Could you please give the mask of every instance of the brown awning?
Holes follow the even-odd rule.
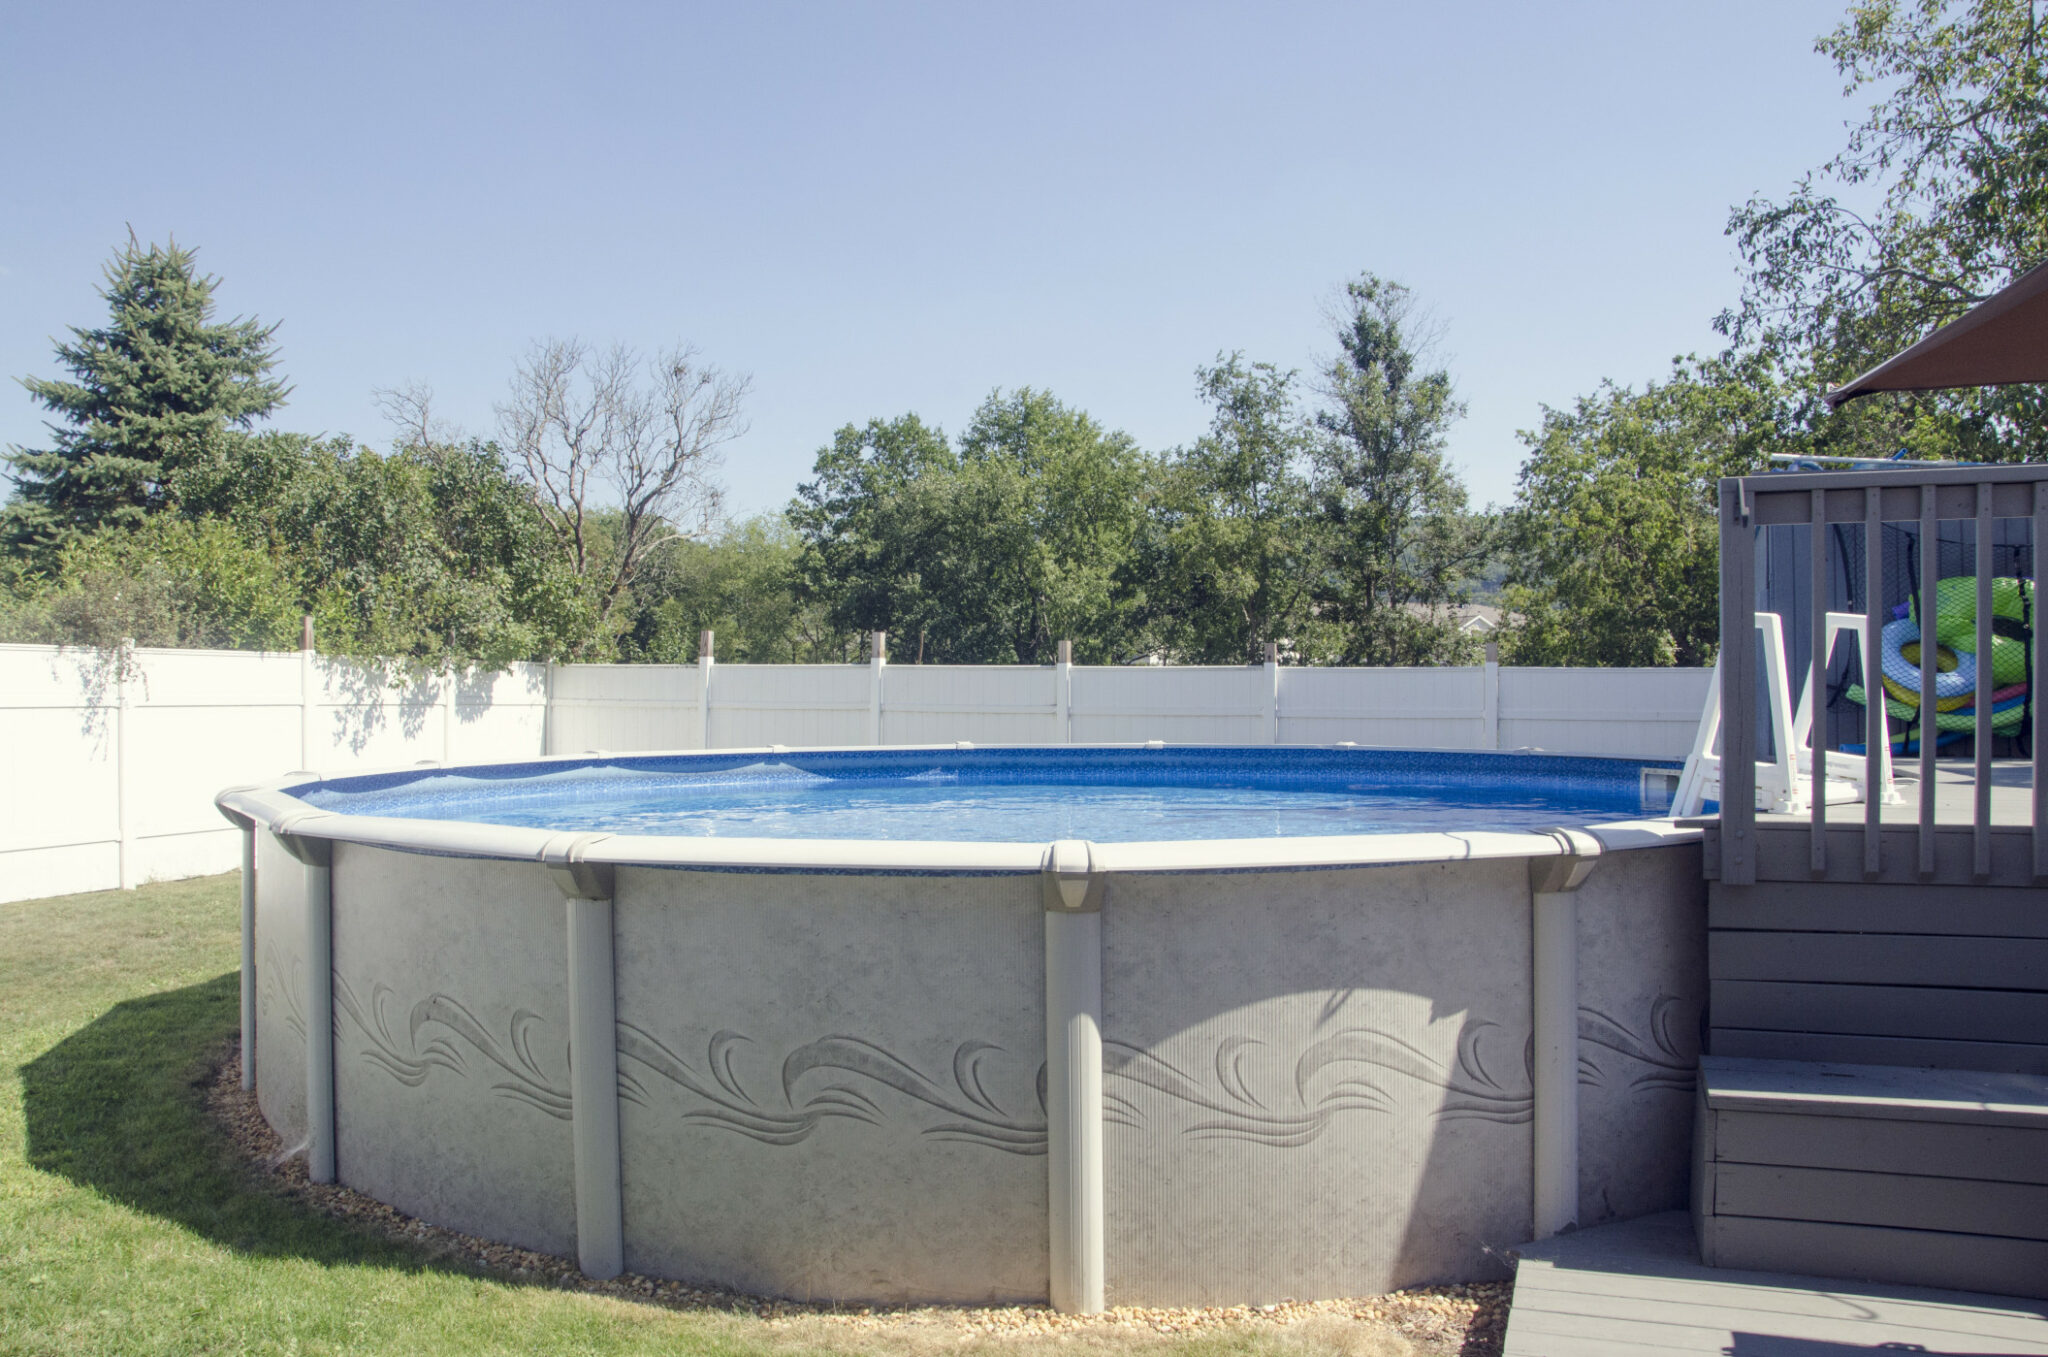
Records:
[[[1861,396],[1880,391],[1931,390],[2024,383],[2048,383],[2048,263],[2035,268],[1954,321],[1825,397],[1831,409]]]

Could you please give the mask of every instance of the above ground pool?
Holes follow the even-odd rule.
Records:
[[[1381,834],[1418,831],[1515,830],[1637,819],[1666,813],[1677,764],[1519,754],[1423,753],[1364,749],[1175,747],[1154,749],[1062,747],[1018,749],[885,749],[594,758],[456,770],[431,769],[308,783],[286,789],[313,807],[350,814],[621,834],[740,838],[1046,842],[1075,838],[1105,842]]]
[[[1234,1304],[1374,1294],[1417,1283],[1501,1277],[1507,1251],[1535,1235],[1678,1207],[1685,1199],[1706,937],[1698,832],[1666,820],[1673,765],[1548,754],[1152,746],[763,749],[572,757],[331,777],[300,772],[217,798],[244,835],[244,1064],[265,1116],[318,1181],[339,1181],[436,1225],[574,1257],[593,1276],[631,1271],[765,1294],[854,1303],[1048,1301],[1056,1306]]]

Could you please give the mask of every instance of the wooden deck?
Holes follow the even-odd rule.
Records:
[[[1841,1357],[1891,1348],[1941,1357],[2003,1357],[2007,1354],[2048,1354],[2048,1302],[1917,1287],[1855,1283],[1773,1273],[1715,1269],[1701,1265],[1687,1214],[1671,1212],[1619,1224],[1597,1227],[1521,1247],[1504,1357],[1671,1357]]]

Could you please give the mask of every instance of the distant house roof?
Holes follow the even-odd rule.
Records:
[[[1459,631],[1486,635],[1499,630],[1503,622],[1501,610],[1490,605],[1468,604],[1452,609],[1453,615],[1460,618]]]
[[[1435,607],[1420,602],[1403,605],[1412,616],[1428,618],[1446,617],[1455,621],[1460,632],[1485,636],[1500,630],[1507,620],[1499,607],[1482,604],[1464,604]]]

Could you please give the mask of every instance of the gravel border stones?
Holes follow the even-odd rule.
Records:
[[[258,1110],[255,1094],[240,1089],[239,1039],[231,1039],[218,1053],[203,1085],[204,1103],[238,1156],[259,1178],[287,1197],[419,1249],[440,1261],[518,1283],[544,1285],[623,1300],[760,1321],[775,1332],[801,1327],[813,1338],[828,1338],[824,1330],[875,1331],[863,1337],[884,1340],[891,1331],[924,1347],[937,1342],[1058,1337],[1139,1340],[1303,1326],[1302,1338],[1327,1339],[1331,1327],[1361,1326],[1425,1353],[1497,1357],[1504,1337],[1512,1282],[1454,1284],[1407,1289],[1382,1296],[1253,1306],[1171,1308],[1118,1307],[1094,1316],[1065,1315],[1040,1305],[986,1307],[833,1305],[754,1296],[628,1273],[604,1283],[584,1277],[570,1259],[483,1240],[407,1216],[378,1201],[344,1186],[310,1184],[303,1156],[285,1148]]]

